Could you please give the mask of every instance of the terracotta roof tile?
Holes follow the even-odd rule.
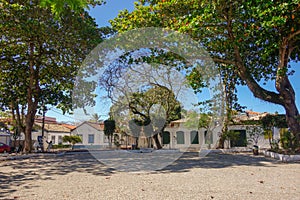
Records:
[[[70,129],[66,127],[61,124],[47,123],[44,126],[45,130],[49,132],[61,132],[70,133],[71,130]],[[34,124],[40,127],[42,127],[42,123],[36,123]]]

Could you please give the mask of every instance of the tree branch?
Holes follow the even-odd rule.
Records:
[[[287,37],[288,42],[289,41],[295,37],[296,36],[300,34],[300,30],[297,31],[291,34]]]
[[[236,64],[234,61],[221,59],[219,58],[212,58],[214,62],[223,64],[234,65]]]
[[[257,82],[251,75],[249,71],[246,66],[245,66],[238,46],[235,42],[234,31],[233,33],[232,25],[231,16],[229,16],[227,22],[227,26],[229,41],[230,39],[233,44],[234,56],[236,60],[234,65],[237,66],[238,70],[237,72],[240,78],[245,81],[248,87],[255,97],[263,100],[269,102],[281,105],[284,105],[284,100],[280,95],[280,94],[270,91],[267,90],[261,87]]]

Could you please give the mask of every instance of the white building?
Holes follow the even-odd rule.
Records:
[[[109,146],[109,142],[107,136],[105,136],[104,131],[104,123],[87,122],[83,122],[74,129],[71,132],[72,135],[77,135],[81,137],[82,139],[82,143],[75,144],[75,148],[95,149],[101,149],[106,148]]]
[[[223,127],[217,125],[208,131],[204,128],[197,129],[193,128],[187,128],[185,125],[186,120],[184,119],[179,120],[173,121],[165,128],[163,135],[161,143],[163,144],[163,149],[179,149],[183,151],[198,151],[202,148],[215,148],[219,138],[219,135]]]
[[[46,141],[43,142],[49,141],[48,142],[52,141],[52,144],[56,145],[57,144],[68,144],[63,142],[63,137],[67,135],[70,135],[73,128],[74,130],[75,126],[70,125],[66,124],[56,123],[45,123],[44,126],[44,134]],[[35,126],[37,130],[38,131],[32,132],[32,139],[36,141],[38,136],[42,136],[42,123],[35,123]]]

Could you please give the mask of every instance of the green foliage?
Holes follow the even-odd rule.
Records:
[[[118,147],[122,146],[121,145],[120,140],[120,136],[118,134],[114,134],[114,145]]]
[[[117,122],[118,129],[121,129],[126,132],[131,131],[134,138],[139,136],[141,127],[144,126],[147,135],[152,135],[156,130],[164,128],[167,123],[174,120],[180,119],[181,115],[181,107],[180,102],[176,100],[174,93],[165,87],[160,86],[148,87],[145,91],[127,94],[127,98],[123,97],[119,97],[118,101],[112,105],[110,113]],[[127,126],[123,124],[124,120],[129,122],[129,129],[131,130],[126,130]]]
[[[104,134],[109,137],[112,137],[115,131],[116,127],[115,120],[105,120],[104,123]]]
[[[280,141],[281,147],[285,150],[289,150],[293,152],[299,148],[299,146],[296,142],[296,137],[288,130],[287,130],[282,133],[281,133],[280,137]]]
[[[271,149],[275,149],[275,150],[279,148],[278,143],[278,141],[274,140],[273,135],[273,129],[274,127],[279,128],[288,128],[287,123],[284,115],[279,115],[277,114],[273,115],[269,114],[260,119],[263,129],[265,130],[264,132],[265,138],[268,138]]]
[[[247,128],[246,129],[250,139],[248,141],[252,142],[255,145],[257,145],[260,137],[264,135],[264,131],[262,127],[258,126],[247,126]]]
[[[38,109],[43,105],[53,105],[65,112],[71,111],[72,107],[72,93],[76,75],[81,63],[85,57],[98,43],[102,41],[101,32],[92,18],[85,11],[81,12],[83,17],[74,14],[74,12],[67,7],[61,12],[60,20],[57,20],[48,8],[39,7],[38,1],[12,1],[0,0],[0,6],[1,11],[0,18],[0,32],[2,36],[0,40],[0,67],[1,71],[0,82],[0,106],[4,109],[11,109],[16,115],[16,125],[19,129],[26,126],[25,137],[25,150],[30,152],[31,144],[31,132],[34,117]],[[25,120],[22,120],[22,116],[26,116],[26,125],[21,125]],[[83,104],[75,104],[75,107],[83,107]],[[87,84],[92,91],[92,84],[87,83]],[[74,99],[84,98],[74,95]]]
[[[90,121],[93,122],[99,122],[101,117],[101,116],[96,113],[92,114]]]
[[[93,6],[100,5],[105,1],[101,0],[41,0],[40,2],[40,6],[44,8],[51,8],[52,13],[57,17],[60,17],[66,8],[68,8],[75,12],[76,13],[82,13],[84,9],[89,9],[89,6]]]
[[[279,141],[277,140],[272,140],[270,144],[271,148],[271,150],[275,150],[273,151],[277,152],[279,151]]]
[[[262,121],[260,120],[243,120],[245,121],[235,122],[234,123],[234,124],[245,125],[262,125]]]
[[[269,114],[261,118],[261,122],[264,129],[269,130],[273,128],[274,127],[281,128],[285,128],[289,127],[287,125],[286,119],[284,115],[277,115],[279,114],[273,115]]]
[[[231,131],[226,131],[228,132],[224,133],[221,135],[222,139],[227,140],[235,141],[239,139],[239,137],[240,133],[237,131],[229,130]]]
[[[185,124],[184,124],[186,128],[198,130],[199,128],[203,128],[208,129],[211,124],[212,120],[212,116],[210,114],[204,113],[199,113],[195,111],[191,111],[187,112],[185,116],[184,116],[186,120]]]
[[[82,141],[81,137],[77,135],[72,135],[68,136],[70,135],[65,135],[63,138],[63,142],[67,142],[71,144],[72,144],[72,149],[74,149],[74,145],[77,143],[81,143]]]
[[[70,148],[71,146],[72,145],[62,144],[58,144],[56,145],[52,145],[52,148],[55,149],[59,149]]]
[[[196,131],[199,127],[199,113],[198,113],[195,111],[184,111],[184,115],[183,113],[185,120],[186,118],[186,123],[185,121],[184,126],[190,129],[196,129]]]
[[[210,115],[205,113],[201,113],[200,116],[199,123],[199,127],[201,128],[205,128],[207,129],[211,123],[212,119],[212,115],[211,117]]]
[[[195,40],[200,42],[218,65],[225,85],[226,99],[226,103],[235,104],[236,101],[235,90],[235,84],[246,84],[254,96],[263,100],[283,106],[287,112],[289,126],[294,134],[297,134],[299,140],[300,125],[295,119],[299,117],[299,113],[295,102],[295,98],[294,90],[288,78],[294,73],[290,68],[291,61],[300,61],[299,52],[300,54],[300,29],[300,0],[284,1],[260,1],[256,0],[244,1],[235,0],[231,1],[217,0],[209,1],[199,0],[201,1],[187,0],[183,1],[166,0],[162,1],[150,0],[141,0],[135,4],[135,9],[131,14],[126,10],[120,12],[117,18],[111,21],[113,28],[119,32],[123,32],[129,30],[142,27],[160,27],[177,31],[188,34]],[[276,92],[264,89],[259,83],[273,80],[276,87]],[[196,74],[191,74],[190,81],[195,88],[201,85],[200,76]]]
[[[167,123],[181,118],[181,105],[179,101],[177,101],[175,96],[173,92],[167,88],[163,86],[154,86],[144,92],[136,93],[132,94],[132,98],[130,99],[129,106],[131,110],[137,119],[144,120],[145,125],[147,125],[147,122],[152,116],[153,120],[157,117],[159,122],[160,117]],[[162,118],[165,116],[155,116],[156,114],[160,114],[162,110],[156,110],[161,108],[155,106],[157,105],[162,106],[164,111],[164,115],[166,116],[166,120]]]
[[[45,104],[55,105],[64,111],[70,110],[71,106],[71,93],[77,70],[87,53],[101,41],[101,32],[96,28],[96,24],[86,11],[84,13],[85,19],[75,16],[69,9],[65,9],[61,17],[62,21],[55,20],[49,10],[41,8],[34,3],[25,2],[12,4],[2,0],[1,17],[1,34],[4,39],[0,40],[1,58],[0,98],[3,103],[2,107],[9,107],[12,102],[22,105],[26,105],[27,101],[27,95],[33,95],[39,103],[42,99]],[[28,88],[30,84],[34,84],[33,94],[28,94]],[[29,47],[33,51],[28,51]],[[32,70],[29,69],[32,64]]]

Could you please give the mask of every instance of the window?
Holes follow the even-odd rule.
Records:
[[[58,144],[62,144],[63,140],[62,141],[62,136],[58,136]]]
[[[205,144],[213,144],[213,135],[212,134],[208,134],[208,131],[206,131],[204,132]]]
[[[198,131],[191,131],[190,134],[191,144],[199,144],[199,142]]]
[[[163,139],[162,137],[163,141],[163,144],[170,144],[170,132],[166,131],[164,131],[163,134]]]
[[[55,144],[56,138],[55,134],[54,136],[53,134],[51,137],[52,144]]]
[[[246,130],[234,130],[235,134],[236,137],[230,140],[231,147],[246,147],[247,145]]]
[[[184,132],[182,131],[177,131],[176,134],[177,144],[184,144]]]
[[[88,143],[94,143],[94,134],[89,134],[88,137]]]

